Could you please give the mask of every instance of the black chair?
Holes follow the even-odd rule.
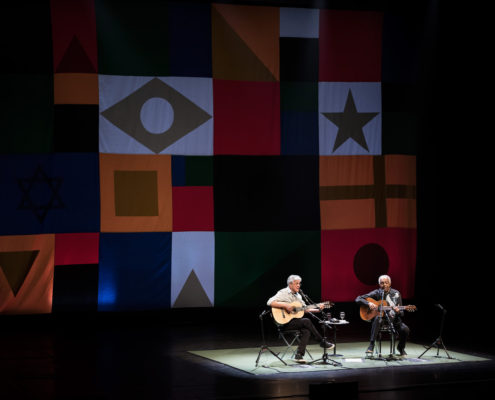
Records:
[[[376,346],[376,350],[380,356],[382,353],[382,345],[383,335],[388,335],[388,338],[390,342],[390,356],[394,356],[395,354],[395,347],[396,333],[393,327],[386,321],[384,321],[378,333],[377,338],[377,342],[378,346]]]
[[[282,325],[277,324],[274,319],[275,326],[276,325],[279,339],[282,339],[286,346],[285,350],[279,353],[280,358],[283,359],[290,350],[291,354],[290,358],[294,357],[296,353],[298,344],[299,344],[301,335],[301,331],[296,329],[284,329]],[[314,359],[307,348],[306,352],[311,359]]]

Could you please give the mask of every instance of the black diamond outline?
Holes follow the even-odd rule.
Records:
[[[101,112],[101,115],[114,125],[124,132],[155,153],[159,153],[203,124],[212,118],[212,116],[176,90],[161,80],[155,77],[144,85],[117,103]],[[152,98],[161,98],[168,102],[172,107],[174,111],[174,119],[172,125],[165,132],[158,134],[150,132],[145,128],[141,121],[139,114],[144,103]]]

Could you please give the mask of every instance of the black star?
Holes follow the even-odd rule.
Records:
[[[367,151],[369,151],[362,128],[372,119],[380,113],[376,112],[364,113],[357,112],[351,90],[349,91],[344,110],[343,112],[334,112],[322,113],[326,118],[339,127],[334,145],[333,152],[345,142],[349,139],[352,139]]]
[[[19,178],[18,183],[23,195],[20,203],[17,209],[24,210],[32,210],[35,214],[40,222],[42,223],[48,211],[52,209],[61,209],[65,207],[58,193],[62,182],[62,178],[49,178],[39,165],[31,178]]]

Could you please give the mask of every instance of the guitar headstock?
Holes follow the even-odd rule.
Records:
[[[414,305],[409,305],[405,306],[405,309],[408,311],[413,312],[417,310],[417,307]]]

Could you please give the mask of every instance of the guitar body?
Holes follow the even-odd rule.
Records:
[[[326,308],[332,307],[333,303],[329,302],[320,303],[316,305],[308,306],[304,307],[299,301],[295,301],[289,304],[295,307],[294,308],[293,311],[289,313],[284,309],[272,307],[272,315],[274,319],[278,324],[282,325],[286,324],[295,318],[302,318],[304,315],[306,309],[312,307],[317,307],[322,305]]]
[[[363,320],[368,321],[369,321],[375,317],[379,314],[379,309],[372,310],[366,305],[361,305],[360,308],[360,315]],[[367,298],[366,300],[375,304],[379,307],[380,305],[387,306],[388,306],[388,304],[386,300],[381,300],[377,301],[372,298]]]
[[[376,300],[372,298],[366,298],[367,301],[375,304],[379,308],[375,309],[370,309],[368,305],[360,305],[360,316],[364,321],[369,321],[381,313],[383,317],[383,311],[393,310],[393,307],[389,306],[386,300]],[[412,305],[405,306],[399,306],[399,310],[416,311],[416,306]]]

